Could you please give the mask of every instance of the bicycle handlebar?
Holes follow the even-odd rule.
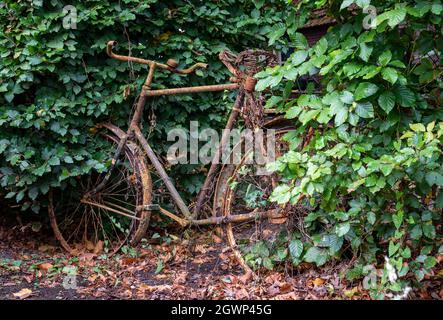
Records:
[[[139,58],[130,56],[116,55],[112,50],[117,43],[116,41],[109,41],[107,44],[107,54],[112,58],[121,61],[133,62],[150,66],[153,66],[161,68],[177,74],[191,74],[196,70],[200,68],[204,69],[208,68],[208,64],[202,63],[197,63],[188,68],[184,69],[177,69],[178,64],[177,60],[169,59],[166,64],[159,63],[155,61]]]

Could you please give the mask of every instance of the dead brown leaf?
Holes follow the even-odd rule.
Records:
[[[135,263],[139,261],[140,260],[136,258],[132,258],[128,257],[127,258],[123,258],[121,261],[123,266],[124,265],[130,265]]]
[[[245,284],[250,281],[253,275],[253,272],[250,270],[248,270],[245,274],[239,277],[240,282],[244,284]]]
[[[53,252],[51,253],[55,252],[56,248],[53,246],[44,244],[44,245],[39,246],[38,249],[39,251],[44,253],[49,252]]]
[[[103,250],[104,246],[104,242],[101,240],[99,240],[96,244],[93,251],[94,254],[100,254]]]
[[[32,290],[31,290],[27,288],[24,288],[19,291],[20,292],[13,293],[13,296],[22,300],[27,298],[33,294]]]
[[[317,287],[322,286],[325,282],[326,281],[320,278],[317,278],[312,282],[315,287]]]
[[[88,251],[92,251],[96,248],[95,247],[94,243],[88,240],[86,242],[86,248]]]
[[[223,242],[222,238],[221,238],[215,234],[214,235],[213,233],[212,238],[214,242],[215,243],[219,244]]]
[[[41,270],[45,272],[46,272],[50,269],[54,267],[53,266],[51,263],[46,262],[46,263],[39,264],[38,267]]]

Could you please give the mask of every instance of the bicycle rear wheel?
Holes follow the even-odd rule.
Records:
[[[286,222],[286,214],[284,209],[275,204],[268,201],[273,189],[279,183],[279,177],[274,174],[266,174],[262,171],[264,168],[253,162],[254,150],[245,148],[245,142],[241,141],[236,147],[245,151],[240,161],[236,164],[226,164],[221,171],[215,192],[213,211],[215,216],[228,218],[228,220],[237,216],[256,213],[256,219],[240,222],[230,222],[225,224],[223,228],[218,227],[218,232],[225,236],[238,261],[246,271],[251,271],[250,266],[255,264],[245,260],[244,255],[259,250],[261,244],[274,238],[281,229],[280,224]],[[281,137],[291,129],[285,129],[276,131],[276,139],[275,152],[277,157],[282,155],[288,147],[286,142]]]

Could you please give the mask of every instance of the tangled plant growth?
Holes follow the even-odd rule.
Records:
[[[287,33],[296,50],[284,65],[259,74],[259,89],[271,88],[275,94],[268,102],[268,107],[278,107],[299,125],[298,133],[285,137],[294,147],[269,168],[280,173],[286,180],[273,191],[272,200],[281,204],[304,204],[311,212],[304,218],[302,231],[284,236],[288,250],[282,252],[281,246],[267,244],[276,252],[272,257],[277,261],[286,256],[296,264],[302,261],[313,262],[320,266],[332,259],[352,255],[354,263],[347,276],[352,279],[367,276],[365,285],[377,297],[404,291],[413,274],[419,282],[437,264],[436,255],[442,254],[441,227],[443,197],[442,144],[443,140],[442,79],[442,5],[440,1],[371,1],[367,0],[323,1],[304,1],[297,3],[299,15],[287,23]],[[310,12],[317,7],[327,7],[329,14],[338,21],[318,43],[309,48],[306,38],[296,30],[308,17]],[[294,100],[290,96],[292,89],[298,89],[297,79],[302,76],[318,77],[322,86],[315,88],[313,80],[304,93]],[[369,27],[364,29],[369,4],[377,8],[377,15],[369,18]],[[298,148],[302,139],[306,139],[310,128],[313,134],[305,148]]]
[[[170,57],[179,60],[181,67],[197,62],[209,63],[210,69],[187,77],[159,72],[154,81],[156,88],[185,86],[225,82],[229,75],[216,56],[225,48],[239,51],[248,47],[258,47],[277,24],[287,19],[283,1],[238,1],[228,0],[212,2],[190,1],[125,0],[117,2],[95,1],[47,1],[25,0],[21,1],[0,1],[0,183],[6,198],[38,213],[50,188],[65,188],[76,185],[76,177],[88,174],[93,170],[104,171],[107,167],[107,146],[94,137],[95,123],[110,121],[122,127],[126,125],[133,102],[146,76],[146,66],[130,65],[109,59],[105,53],[106,41],[117,40],[120,44],[119,51],[164,62]],[[221,94],[175,96],[151,100],[145,114],[145,130],[147,135],[157,141],[165,140],[165,132],[172,128],[183,126],[187,128],[190,119],[199,121],[201,127],[217,127],[224,122],[225,110],[232,98]],[[202,177],[195,166],[188,165],[175,170],[181,176],[180,189],[189,195],[194,194],[200,185]],[[70,15],[75,8],[76,24],[72,29]],[[164,151],[168,146],[156,143],[157,151]]]

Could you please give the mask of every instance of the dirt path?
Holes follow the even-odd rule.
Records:
[[[303,265],[296,270],[285,268],[275,271],[265,271],[259,274],[259,280],[250,279],[244,275],[224,243],[207,232],[203,235],[194,235],[194,241],[164,239],[159,243],[145,241],[137,249],[123,248],[124,253],[108,258],[102,254],[82,253],[75,257],[70,256],[61,251],[51,236],[39,237],[31,231],[29,225],[23,229],[0,227],[0,299],[53,299],[57,300],[76,299],[368,299],[370,295],[361,288],[360,282],[348,283],[340,277],[340,272],[346,268],[346,262],[339,265],[329,265],[319,270],[311,265]]]

